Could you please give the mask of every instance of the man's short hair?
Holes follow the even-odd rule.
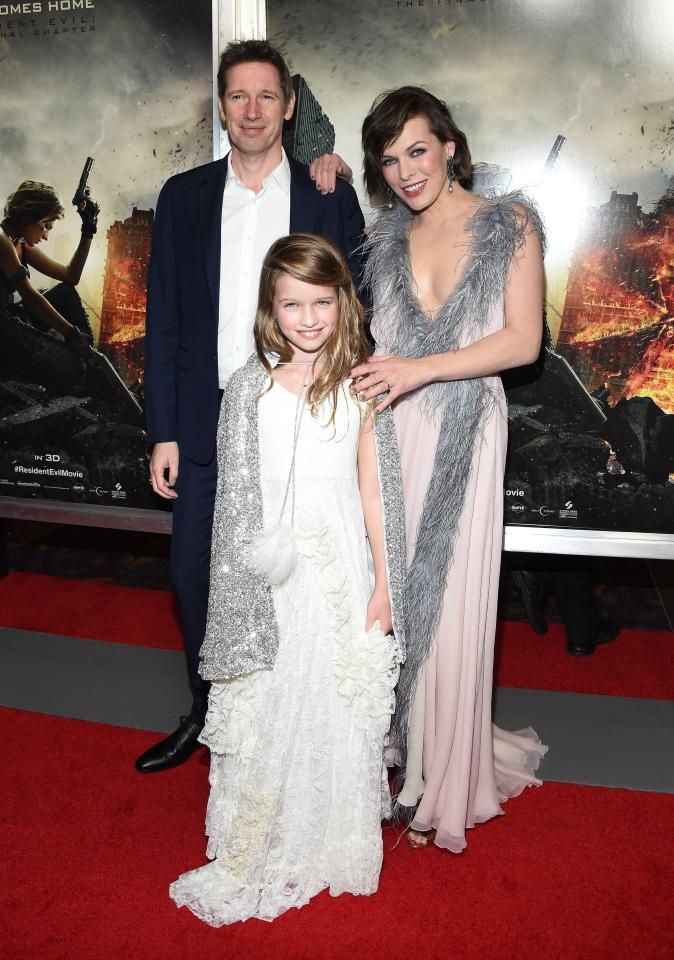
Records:
[[[223,100],[227,84],[227,71],[234,66],[245,63],[254,62],[268,63],[275,67],[279,75],[279,80],[283,95],[285,106],[289,105],[293,92],[293,87],[288,67],[281,53],[265,40],[244,40],[230,42],[225,48],[221,56],[217,75],[218,97]]]

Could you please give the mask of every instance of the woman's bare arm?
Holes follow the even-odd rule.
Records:
[[[60,282],[68,283],[74,286],[79,283],[90,250],[92,239],[83,235],[68,265],[57,262],[35,247],[27,247],[25,253],[26,262],[37,271]]]

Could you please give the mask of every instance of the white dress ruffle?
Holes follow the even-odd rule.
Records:
[[[363,520],[355,470],[359,420],[340,408],[336,425],[327,429],[305,413],[297,459],[295,531],[298,563],[286,581],[273,588],[280,640],[275,669],[212,684],[203,740],[211,749],[211,790],[206,816],[207,855],[213,862],[182,875],[169,889],[174,900],[214,927],[253,917],[270,920],[292,907],[301,907],[318,892],[369,894],[377,889],[382,857],[381,818],[389,813],[390,799],[382,757],[383,745],[390,723],[401,656],[397,640],[381,632],[377,624],[367,632],[363,629],[370,591]],[[274,449],[265,451],[265,436],[285,429],[285,416],[291,425],[295,398],[276,387],[260,401],[260,428],[265,519],[274,520],[284,492],[283,465],[273,461]],[[318,462],[333,475],[314,476]]]

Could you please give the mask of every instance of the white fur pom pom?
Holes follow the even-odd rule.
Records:
[[[291,573],[295,567],[297,559],[297,549],[295,537],[292,528],[285,524],[281,523],[266,528],[253,544],[251,551],[251,566],[254,571],[265,576],[272,585],[281,584]]]

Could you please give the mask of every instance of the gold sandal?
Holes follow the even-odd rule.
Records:
[[[426,848],[432,844],[436,835],[436,829],[432,829],[424,831],[419,831],[410,829],[407,833],[407,841],[409,848],[417,850]]]

